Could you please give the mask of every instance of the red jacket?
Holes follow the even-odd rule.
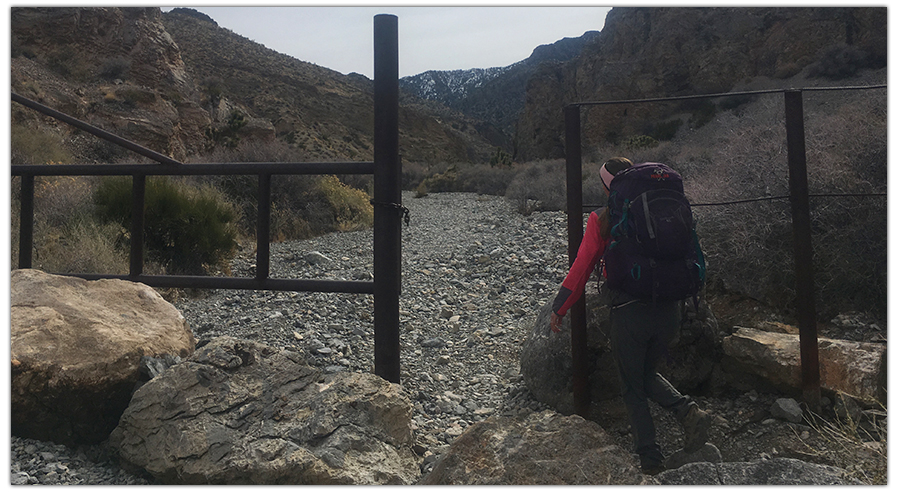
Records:
[[[575,260],[564,281],[552,306],[553,311],[561,317],[565,315],[569,309],[583,294],[585,285],[597,263],[606,251],[610,238],[602,238],[601,233],[601,221],[599,212],[606,218],[606,210],[598,210],[590,214],[584,235]]]

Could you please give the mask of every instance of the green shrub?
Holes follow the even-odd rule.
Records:
[[[234,207],[224,199],[220,193],[208,186],[191,186],[161,177],[149,177],[146,184],[144,242],[150,257],[163,264],[169,273],[206,274],[218,268],[227,268],[228,261],[235,253],[237,246],[237,233],[234,223],[237,217]],[[111,177],[102,180],[94,195],[97,211],[101,221],[119,223],[126,230],[130,228],[132,183],[131,178]]]
[[[510,154],[498,147],[496,151],[492,155],[490,159],[490,163],[491,167],[508,167],[512,165],[512,157]]]
[[[639,149],[652,148],[657,146],[659,142],[652,137],[645,135],[637,135],[635,136],[630,136],[623,141],[623,147],[630,149]]]
[[[238,131],[246,125],[246,118],[240,111],[235,109],[231,113],[225,125],[216,127],[211,127],[208,131],[209,137],[217,144],[230,148],[238,147],[239,141]]]

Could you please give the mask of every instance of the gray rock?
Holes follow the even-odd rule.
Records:
[[[19,485],[25,485],[30,484],[31,478],[28,473],[22,472],[16,472],[11,474],[10,480],[10,484],[14,486]]]
[[[691,463],[701,462],[718,463],[722,462],[722,457],[721,453],[717,447],[711,443],[707,443],[696,452],[690,453],[682,449],[667,457],[665,464],[666,469],[676,469],[686,464]]]
[[[727,462],[715,464],[706,462],[690,463],[674,470],[668,470],[656,475],[655,479],[664,485],[840,485],[861,484],[856,480],[850,477],[847,471],[836,467],[814,464],[787,458],[775,458],[775,459],[750,462]]]
[[[439,338],[430,338],[422,341],[421,344],[423,347],[430,348],[441,348],[447,345],[445,341]]]
[[[326,264],[332,262],[332,259],[317,251],[312,251],[304,254],[304,259],[308,264],[313,265],[321,265]]]
[[[276,349],[254,342],[223,337],[206,344],[185,361],[163,372],[138,390],[110,438],[110,444],[124,461],[145,470],[162,483],[181,484],[407,484],[418,478],[418,466],[412,453],[411,406],[399,388],[375,375],[343,372],[327,375],[307,364],[296,352]]]
[[[614,440],[597,424],[576,416],[564,416],[552,411],[530,414],[524,418],[492,417],[468,427],[450,446],[419,484],[461,485],[590,484],[645,484],[649,480],[634,465],[630,459],[630,454],[615,444]]]
[[[791,398],[779,398],[771,406],[770,411],[773,417],[795,423],[801,423],[803,420],[803,411],[798,402]]]

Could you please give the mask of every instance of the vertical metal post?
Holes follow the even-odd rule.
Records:
[[[142,174],[132,176],[132,209],[131,232],[131,247],[130,256],[129,275],[133,278],[142,274],[143,268],[144,224],[145,207],[146,185],[146,176]]]
[[[18,265],[19,269],[27,269],[32,267],[33,263],[33,238],[34,216],[34,175],[22,175],[21,180],[20,205],[20,225],[19,248]]]
[[[264,280],[268,278],[270,270],[270,252],[269,243],[270,239],[271,185],[271,174],[260,174],[258,180],[258,209],[257,232],[257,252],[256,279],[260,280]]]
[[[797,304],[799,320],[802,387],[804,400],[815,411],[819,411],[820,401],[820,379],[818,355],[812,244],[811,239],[811,226],[802,99],[802,92],[798,90],[785,91],[785,113],[786,119],[790,198],[791,205],[797,287]]]
[[[570,266],[574,263],[583,237],[583,194],[580,106],[572,105],[565,108],[566,171],[567,191],[567,209],[568,253]],[[570,309],[571,331],[571,346],[573,365],[573,399],[576,413],[585,418],[589,418],[590,404],[590,394],[589,390],[585,299],[584,294]]]
[[[375,373],[393,383],[400,383],[399,299],[401,288],[401,230],[399,209],[401,202],[398,124],[399,126],[399,82],[398,27],[397,16],[382,14],[374,18],[374,256],[374,287]]]

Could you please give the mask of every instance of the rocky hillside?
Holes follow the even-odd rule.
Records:
[[[753,89],[753,80],[767,77],[766,85],[798,76],[828,77],[836,85],[860,69],[886,67],[886,8],[623,8],[611,10],[603,30],[536,48],[530,58],[508,67],[446,72],[428,72],[402,80],[399,144],[404,160],[424,162],[486,162],[499,146],[520,161],[563,157],[563,106],[575,102],[686,95]],[[280,54],[217,25],[213,19],[189,8],[163,13],[157,8],[12,8],[11,13],[12,41],[11,90],[182,160],[243,140],[283,141],[305,158],[364,160],[372,157],[372,82],[360,74],[345,75]],[[693,127],[716,109],[709,102],[683,101],[675,103],[586,108],[582,115],[586,152],[604,142],[617,143],[636,135],[660,136],[679,120]],[[61,132],[81,161],[115,161],[117,152],[91,138],[76,134],[15,104],[12,109],[12,125],[43,123]]]
[[[524,105],[526,83],[542,63],[563,63],[571,60],[580,54],[583,47],[599,35],[599,31],[588,31],[580,37],[568,38],[535,48],[530,57],[509,66],[497,68],[444,71],[430,71],[401,79],[401,87],[421,98],[439,102],[472,117],[494,124],[510,137],[514,134],[516,120]]]
[[[886,67],[887,61],[887,10],[883,8],[614,8],[609,12],[603,32],[586,45],[579,56],[569,62],[543,65],[529,80],[524,108],[519,118],[515,138],[517,159],[524,160],[563,156],[563,106],[572,102],[599,101],[690,95],[745,90],[744,85],[755,77],[785,79],[801,74],[830,77],[839,85],[840,79],[853,75],[858,69]],[[686,101],[693,104],[658,104],[591,107],[581,115],[586,148],[602,141],[617,141],[636,134],[643,134],[680,115],[697,113],[701,103]]]
[[[183,161],[219,145],[233,145],[240,140],[284,141],[305,158],[363,160],[372,159],[372,82],[361,75],[345,75],[285,56],[218,26],[213,19],[190,9],[176,9],[164,14],[157,8],[14,8],[11,12],[12,39],[11,90]],[[488,125],[447,110],[438,118],[416,99],[406,96],[400,112],[401,155],[409,161],[485,161],[503,141]],[[64,133],[76,152],[79,161],[111,161],[115,159],[95,140]],[[13,124],[45,123],[55,129],[57,125],[20,106],[13,107]]]

